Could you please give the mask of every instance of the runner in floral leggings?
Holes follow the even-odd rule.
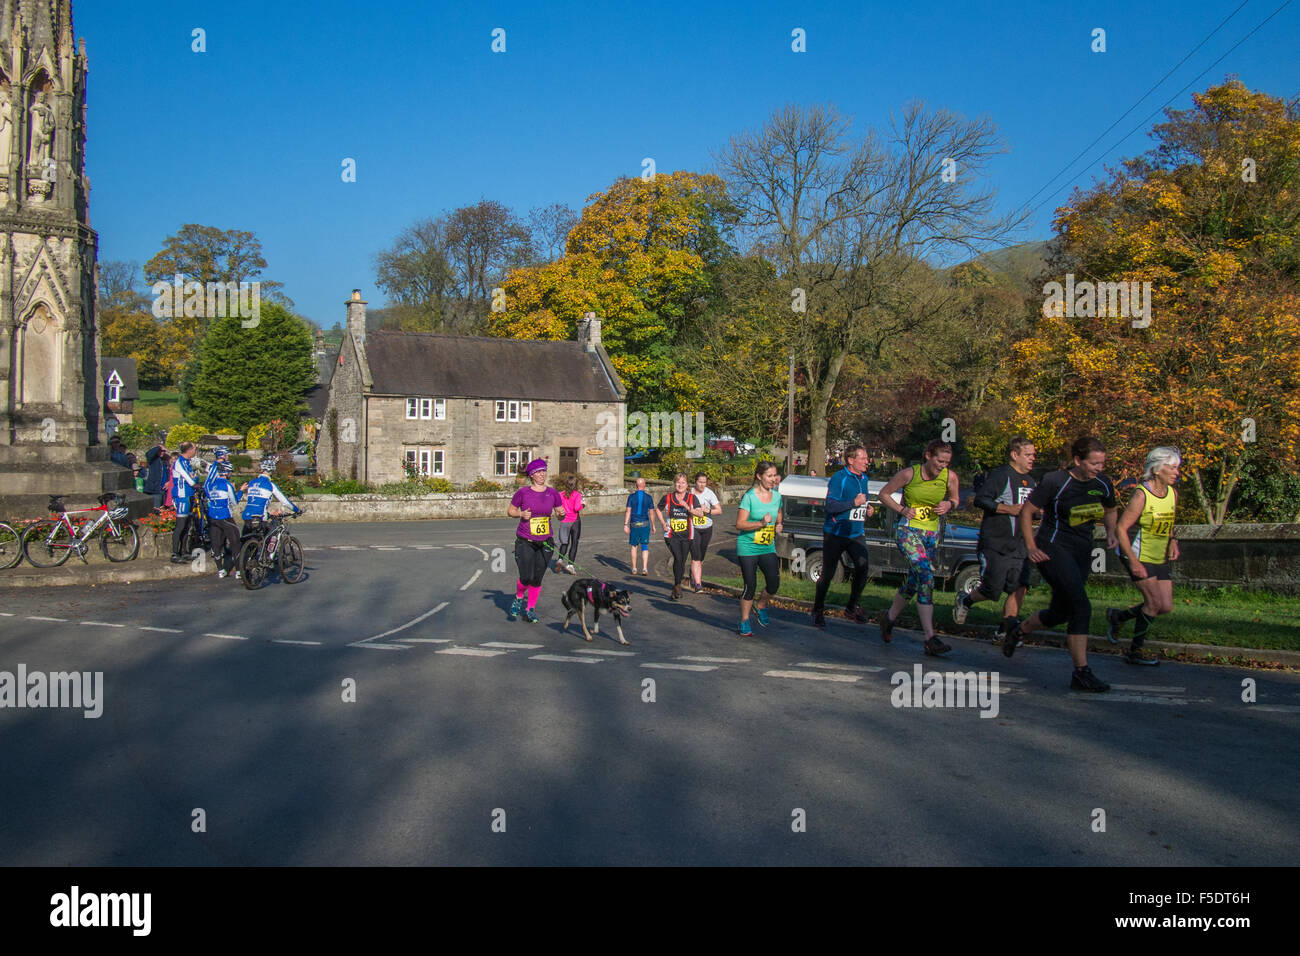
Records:
[[[923,463],[900,470],[879,493],[881,503],[900,515],[895,534],[896,543],[909,562],[909,574],[904,585],[896,594],[890,610],[880,621],[882,640],[891,641],[893,625],[907,602],[915,595],[925,638],[924,651],[929,656],[941,656],[952,648],[936,636],[933,623],[933,593],[934,575],[932,562],[936,552],[940,517],[955,507],[959,499],[958,476],[947,467],[952,457],[952,445],[936,439],[926,446]],[[901,503],[892,496],[901,490]]]

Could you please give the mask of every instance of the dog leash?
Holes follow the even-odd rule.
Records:
[[[596,576],[576,562],[571,561],[550,544],[550,539],[542,542],[543,546],[554,553],[560,561],[567,566],[571,564],[586,576],[595,580],[599,580]]]

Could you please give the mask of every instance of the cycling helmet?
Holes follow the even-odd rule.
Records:
[[[266,473],[274,472],[276,466],[277,460],[275,455],[267,455],[262,458],[260,465],[261,472]]]
[[[230,455],[230,452],[227,446],[222,445],[220,446],[216,446],[212,451],[214,458],[219,459],[228,459]]]
[[[233,465],[228,461],[219,461],[217,464],[217,475],[224,478],[229,477],[233,472]]]

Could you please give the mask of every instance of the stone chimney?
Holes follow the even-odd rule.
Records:
[[[587,312],[578,324],[578,341],[583,344],[586,351],[594,352],[596,347],[602,344],[601,335],[601,319],[593,312]]]
[[[361,344],[365,343],[366,323],[366,303],[361,297],[360,289],[354,289],[347,303],[347,330],[352,337]]]

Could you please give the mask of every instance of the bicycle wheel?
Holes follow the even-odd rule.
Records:
[[[240,552],[238,563],[242,582],[247,589],[252,590],[259,589],[264,583],[267,571],[265,566],[262,562],[260,553],[261,541],[255,537],[246,542]]]
[[[297,539],[287,535],[281,544],[278,562],[281,577],[287,583],[296,583],[302,580],[305,570],[304,552],[300,543]]]
[[[131,524],[125,522],[117,527],[118,534],[114,535],[111,529],[106,525],[100,535],[101,550],[106,558],[112,562],[125,562],[134,559],[138,554],[140,543],[137,529]]]
[[[5,523],[0,523],[0,569],[7,569],[17,566],[21,561],[23,555],[21,537],[15,529]]]
[[[65,563],[70,556],[73,540],[68,528],[63,522],[53,519],[42,519],[27,527],[22,536],[23,552],[29,562],[34,566],[43,568],[58,567]]]

